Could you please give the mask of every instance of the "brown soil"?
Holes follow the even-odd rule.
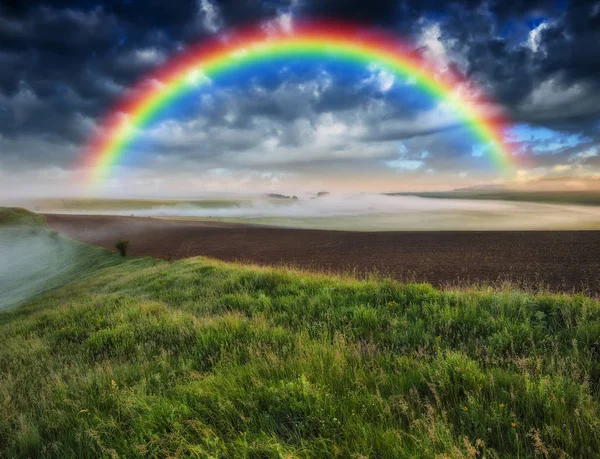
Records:
[[[462,232],[447,231],[425,232],[351,232],[274,228],[211,222],[177,221],[150,218],[76,215],[46,215],[48,222],[53,228],[75,239],[99,245],[112,250],[119,239],[130,239],[129,253],[164,258],[182,258],[202,255],[229,261],[251,262],[268,265],[282,264],[317,270],[364,273],[375,271],[397,279],[427,282],[437,286],[450,284],[495,283],[508,280],[533,289],[543,286],[555,291],[582,291],[595,295],[600,295],[600,231],[484,231]]]

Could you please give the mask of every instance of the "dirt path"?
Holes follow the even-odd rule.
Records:
[[[556,291],[584,291],[596,295],[600,295],[600,231],[541,231],[495,232],[489,231],[459,232],[350,232],[273,228],[209,222],[181,221],[134,217],[67,215],[48,214],[46,218],[52,227],[75,239],[99,245],[112,250],[119,239],[130,239],[130,254],[169,258],[182,258],[203,255],[229,261],[249,261],[261,264],[283,264],[318,270],[369,272],[376,270],[397,279],[429,282],[436,286],[461,282],[496,282],[500,280],[511,280],[532,287],[544,285]]]

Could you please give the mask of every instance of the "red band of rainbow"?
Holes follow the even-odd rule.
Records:
[[[502,138],[507,121],[499,114],[489,115],[489,108],[495,105],[483,96],[473,83],[449,70],[438,72],[412,49],[406,46],[396,37],[367,30],[359,26],[335,23],[311,22],[295,25],[292,32],[268,32],[259,26],[206,41],[174,58],[134,86],[116,105],[102,121],[97,132],[85,148],[82,164],[93,184],[101,184],[145,126],[177,97],[201,84],[205,78],[213,79],[251,64],[271,59],[300,56],[320,59],[333,56],[367,66],[373,63],[398,76],[411,79],[417,87],[434,98],[448,103],[474,135],[487,146],[488,154],[501,172],[508,171],[515,159]]]

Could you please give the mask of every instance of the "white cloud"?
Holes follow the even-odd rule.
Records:
[[[293,17],[291,12],[286,12],[279,15],[278,20],[280,26],[283,31],[287,33],[291,33],[293,30]]]
[[[290,35],[293,31],[294,25],[294,11],[302,4],[302,0],[292,0],[287,8],[278,8],[276,17],[273,19],[265,22],[262,27],[267,33],[274,34],[279,32],[283,32]]]
[[[421,32],[417,40],[417,45],[422,48],[422,55],[433,67],[442,72],[447,70],[451,63],[456,64],[465,69],[468,65],[468,60],[464,55],[468,50],[464,47],[459,47],[456,40],[445,37],[440,24],[429,22],[422,18],[420,22],[422,27]]]
[[[582,152],[578,153],[574,155],[569,159],[574,160],[581,160],[590,158],[598,156],[598,153],[596,149],[592,149]]]
[[[188,73],[185,78],[187,83],[192,86],[198,86],[202,84],[210,83],[211,81],[202,70],[201,68],[195,68]]]
[[[262,29],[269,34],[277,34],[283,32],[290,35],[293,31],[293,15],[291,11],[283,11],[278,13],[278,14],[274,19],[267,21],[262,25]]]
[[[415,117],[386,119],[379,122],[375,127],[377,135],[384,138],[394,138],[398,139],[410,137],[421,134],[441,130],[462,123],[453,107],[446,103],[442,102],[432,109],[418,113]]]
[[[564,172],[570,170],[572,167],[572,165],[557,164],[551,169],[555,172]]]
[[[420,168],[424,165],[424,162],[419,160],[414,160],[404,159],[401,157],[396,160],[386,161],[385,164],[389,167],[393,169],[400,169],[405,170],[414,171]]]
[[[155,48],[146,48],[146,49],[135,50],[134,56],[138,63],[143,64],[159,64],[165,61],[165,57],[164,53],[160,51]]]
[[[198,14],[202,21],[202,23],[205,29],[213,33],[219,31],[222,27],[222,20],[218,8],[209,0],[198,0],[197,4],[198,8]]]
[[[372,85],[376,85],[381,92],[388,92],[395,85],[396,79],[393,74],[384,69],[378,64],[370,64],[368,68],[370,74],[368,78],[363,81],[364,84]]]
[[[527,45],[533,52],[543,52],[545,55],[545,50],[542,49],[541,34],[543,31],[549,27],[548,23],[542,22],[535,28],[531,30],[528,36]]]
[[[449,60],[448,55],[445,45],[441,39],[442,33],[439,23],[433,23],[427,25],[422,28],[420,36],[418,40],[418,44],[425,49],[423,53],[424,57],[438,67],[442,69],[447,69]]]
[[[161,63],[165,62],[167,56],[164,52],[156,48],[151,47],[149,48],[145,48],[129,51],[119,55],[116,59],[117,64],[122,68],[127,69],[137,69],[141,67],[144,68],[161,64]]]
[[[574,83],[568,86],[558,77],[553,77],[540,83],[518,107],[523,114],[538,119],[551,119],[559,117],[579,116],[595,112],[600,104],[600,96],[596,96],[589,86],[584,83]],[[595,95],[590,97],[591,93]]]

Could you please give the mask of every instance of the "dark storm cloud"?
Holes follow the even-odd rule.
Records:
[[[487,83],[492,93],[505,104],[516,121],[555,122],[555,126],[568,128],[570,119],[578,118],[578,123],[587,117],[598,118],[598,104],[589,100],[596,100],[600,84],[600,52],[596,44],[600,41],[600,14],[596,2],[565,2],[561,9],[558,2],[539,2],[526,8],[514,6],[525,2],[500,2],[484,10],[462,10],[446,18],[448,37],[456,37],[455,46],[466,48],[468,65],[467,74]],[[536,33],[529,30],[537,23],[537,36],[534,40],[535,50],[530,46],[516,45],[512,42],[515,36],[515,22],[520,21],[528,23],[527,36],[522,38],[531,41]],[[554,104],[548,102],[547,98],[561,99]],[[565,107],[571,105],[570,109],[565,113]],[[472,26],[464,27],[465,22]],[[545,86],[547,94],[542,93]]]
[[[294,18],[326,18],[355,21],[397,33],[421,44],[423,53],[428,49],[422,38],[428,27],[439,26],[439,41],[447,54],[448,64],[483,85],[514,121],[581,135],[585,142],[539,160],[548,167],[598,145],[600,110],[600,3],[580,1],[542,1],[520,2],[467,0],[451,2],[427,0],[191,0],[116,0],[104,2],[79,0],[27,1],[4,0],[0,4],[0,160],[11,157],[10,165],[22,158],[32,163],[46,141],[50,153],[38,155],[39,164],[69,165],[97,120],[130,84],[180,49],[222,29],[293,14]],[[423,167],[442,168],[470,155],[469,148],[449,154],[443,133],[453,125],[410,125],[427,109],[386,103],[387,95],[365,86],[333,85],[326,87],[315,77],[306,84],[318,86],[318,98],[302,91],[289,75],[266,91],[239,93],[224,93],[219,102],[205,109],[202,126],[212,134],[207,139],[212,159],[221,151],[230,152],[234,163],[241,163],[246,150],[251,164],[257,148],[265,148],[264,139],[276,141],[280,148],[302,148],[304,136],[294,123],[299,119],[308,122],[314,134],[321,132],[324,113],[338,113],[337,120],[362,130],[359,134],[342,133],[380,161],[398,157],[390,141],[405,141],[412,149],[406,158],[428,151]],[[172,154],[194,157],[195,128],[179,127],[187,136],[170,146]],[[349,157],[361,156],[347,145]],[[581,159],[584,164],[596,164],[592,157]]]

